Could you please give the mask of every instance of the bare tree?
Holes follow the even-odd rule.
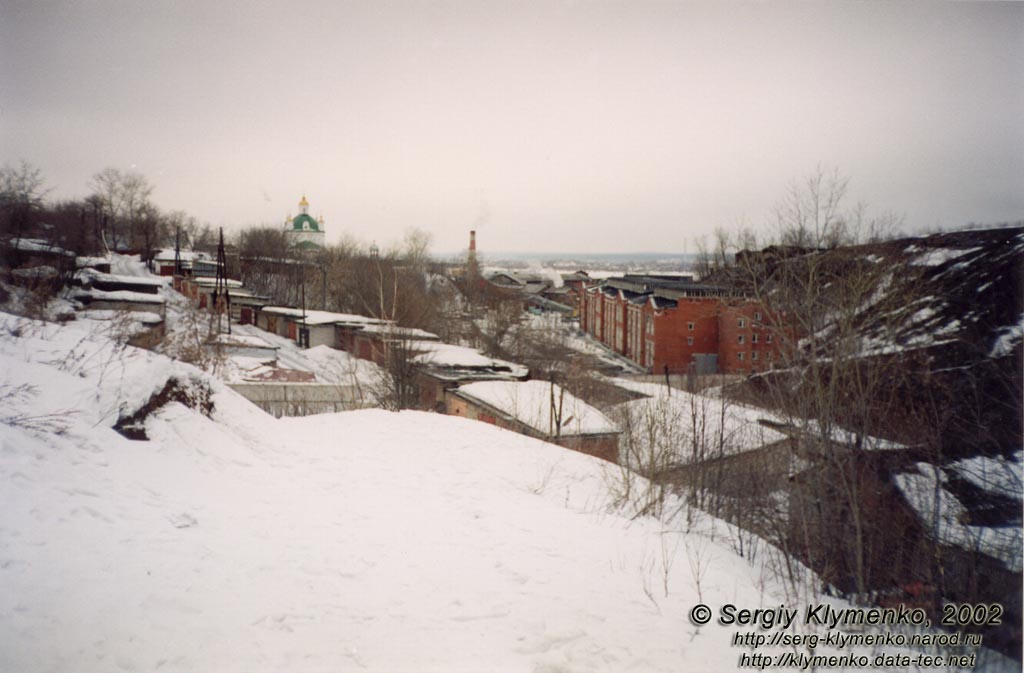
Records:
[[[616,503],[633,516],[653,516],[661,519],[664,513],[664,505],[670,489],[661,478],[669,469],[680,462],[679,447],[684,445],[685,419],[682,409],[667,396],[660,396],[622,405],[614,410],[613,417],[621,431],[619,447],[620,463],[608,483]]]
[[[94,174],[91,183],[96,203],[102,206],[110,235],[110,240],[106,243],[116,249],[129,249],[141,244],[137,237],[136,228],[147,209],[152,207],[148,200],[154,188],[143,175],[135,171],[123,172],[115,168],[109,167]]]
[[[403,243],[402,256],[406,264],[411,268],[420,271],[426,271],[430,261],[429,250],[433,235],[428,231],[415,227],[409,227],[405,233]]]
[[[388,326],[380,336],[381,351],[377,358],[380,374],[377,390],[378,403],[385,408],[396,410],[419,407],[418,363],[417,356],[423,351],[413,332],[414,326],[408,325],[430,308],[428,302],[417,297],[415,280],[422,280],[422,274],[412,273],[403,273],[395,266],[393,258],[383,260],[376,256],[366,259],[370,282],[357,288],[357,297],[367,312],[372,316],[388,322]]]
[[[101,240],[95,234],[91,220],[91,207],[87,201],[61,201],[49,204],[40,212],[40,216],[49,227],[47,231],[41,233],[57,246],[80,255],[93,254],[101,248]]]
[[[381,339],[383,350],[378,359],[379,373],[375,388],[376,401],[381,407],[393,410],[411,409],[420,408],[418,374],[420,366],[415,357],[423,352],[419,342],[409,337],[405,329],[398,327],[392,327],[383,334]]]
[[[333,288],[338,304],[348,310],[373,317],[392,321],[401,326],[436,331],[443,316],[438,296],[428,282],[428,277],[423,271],[407,266],[399,255],[393,251],[389,254],[374,257],[368,256],[357,256],[347,260],[348,266],[341,283]]]
[[[194,237],[194,232],[198,225],[195,218],[182,210],[173,210],[163,214],[163,238],[157,241],[157,245],[174,247],[175,243],[181,245],[183,249],[192,250],[192,241]]]
[[[117,230],[123,207],[123,196],[120,189],[121,172],[114,168],[107,168],[100,171],[93,176],[91,183],[93,192],[91,197],[95,206],[103,210],[102,220],[104,227],[101,233],[107,247],[117,247]]]
[[[301,299],[300,292],[303,285],[308,281],[309,285],[313,286],[313,276],[302,261],[293,259],[287,253],[287,238],[282,228],[265,226],[247,229],[239,234],[238,247],[241,266],[241,279],[245,285],[260,294],[267,296],[275,303],[283,305],[297,306]],[[198,229],[191,232],[193,246],[197,246],[204,233]]]
[[[794,184],[775,211],[778,244],[763,251],[738,256],[735,277],[763,309],[762,324],[778,348],[774,371],[757,379],[763,402],[774,408],[798,439],[802,457],[816,462],[828,477],[807,482],[801,490],[804,498],[791,512],[790,542],[798,542],[801,555],[835,582],[848,577],[855,592],[864,596],[871,583],[871,530],[875,514],[866,508],[867,488],[873,488],[864,454],[878,444],[878,417],[891,405],[905,371],[890,359],[873,358],[859,328],[866,308],[871,306],[896,270],[892,263],[838,246],[855,242],[862,228],[875,234],[888,223],[884,218],[868,221],[862,208],[851,212],[842,207],[849,181],[838,173],[818,170],[802,183]],[[877,325],[882,332],[891,326]]]
[[[781,245],[797,248],[812,248],[833,247],[850,242],[847,222],[841,209],[850,179],[841,175],[837,169],[827,171],[820,166],[801,183],[793,182],[789,187],[786,197],[776,206],[775,213],[778,239]]]
[[[709,248],[706,237],[702,235],[694,240],[696,251],[695,259],[693,263],[693,269],[698,279],[706,279],[711,275],[713,268],[712,254]]]
[[[33,215],[43,207],[43,199],[48,191],[44,186],[41,170],[26,161],[22,161],[17,167],[6,165],[0,169],[0,224],[3,232],[16,238],[24,237],[32,221]]]
[[[130,171],[122,174],[121,186],[124,208],[124,216],[127,221],[129,246],[134,249],[138,248],[141,242],[138,230],[143,219],[150,218],[150,222],[155,222],[156,218],[151,216],[155,211],[155,207],[150,203],[149,198],[153,190],[152,186],[143,175],[135,171]]]
[[[194,218],[190,218],[188,227],[189,233],[189,243],[194,251],[200,251],[212,254],[216,252],[218,244],[218,237],[212,226],[208,223],[199,224]]]
[[[138,210],[135,228],[136,239],[138,240],[141,254],[141,261],[145,262],[152,271],[152,261],[156,251],[156,246],[167,237],[168,222],[153,203],[147,202]]]
[[[478,330],[482,348],[485,353],[493,357],[506,358],[517,358],[525,355],[520,347],[524,345],[524,341],[517,329],[523,321],[524,315],[521,302],[515,298],[509,297],[493,301],[484,313],[483,318],[475,323]]]

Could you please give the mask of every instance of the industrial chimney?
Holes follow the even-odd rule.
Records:
[[[477,278],[479,273],[478,264],[476,257],[476,234],[475,230],[471,230],[466,272],[468,277],[473,278]]]

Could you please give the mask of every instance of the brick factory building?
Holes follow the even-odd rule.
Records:
[[[778,345],[765,321],[765,311],[754,302],[728,287],[696,282],[689,276],[627,275],[607,279],[583,292],[580,315],[581,327],[604,344],[652,372],[688,373],[748,373],[769,369],[778,355]]]

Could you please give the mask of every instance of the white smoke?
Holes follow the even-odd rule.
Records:
[[[528,264],[528,272],[550,280],[553,287],[558,288],[563,286],[563,281],[560,273],[555,269],[548,267],[542,267],[540,263],[532,260]]]

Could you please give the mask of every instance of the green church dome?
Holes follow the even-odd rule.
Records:
[[[320,231],[320,226],[316,219],[306,213],[301,213],[292,220],[292,231]]]
[[[299,204],[300,214],[293,218],[289,215],[285,220],[284,227],[289,246],[305,250],[321,249],[325,243],[324,222],[322,215],[316,219],[309,214],[309,204],[304,194]]]

